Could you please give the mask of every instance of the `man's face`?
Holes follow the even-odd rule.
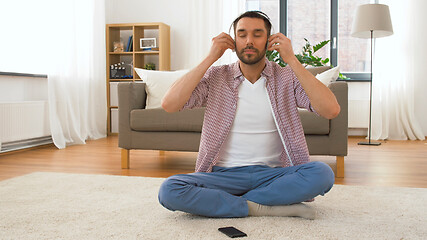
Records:
[[[236,53],[239,59],[244,63],[250,65],[255,64],[264,59],[266,51],[267,37],[267,29],[266,31],[264,20],[257,18],[250,18],[246,17],[239,20],[236,26],[236,30],[235,31],[236,35],[235,37]]]

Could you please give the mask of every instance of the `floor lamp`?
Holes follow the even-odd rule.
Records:
[[[379,4],[365,4],[359,6],[356,11],[356,15],[354,20],[352,29],[351,36],[358,38],[362,38],[371,39],[371,57],[370,80],[370,100],[369,121],[369,125],[368,142],[361,142],[357,145],[372,145],[377,146],[381,144],[380,142],[371,142],[371,133],[372,97],[373,65],[373,39],[383,37],[389,36],[393,34],[393,30],[390,15],[389,8],[387,5]]]

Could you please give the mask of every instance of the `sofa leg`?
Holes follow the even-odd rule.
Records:
[[[344,178],[344,156],[336,156],[336,160],[337,172],[336,177],[339,178]]]
[[[129,160],[130,150],[126,149],[121,149],[121,168],[124,169],[129,169]]]

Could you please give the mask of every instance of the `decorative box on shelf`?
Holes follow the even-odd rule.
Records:
[[[125,63],[123,62],[119,62],[121,63],[113,64],[110,67],[110,78],[113,79],[132,79],[133,77],[132,73],[131,75],[132,69],[133,69],[131,64],[127,64],[130,66],[130,69],[127,69]],[[128,73],[130,74],[127,74]]]

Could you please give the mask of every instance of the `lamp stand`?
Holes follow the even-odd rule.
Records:
[[[370,106],[369,119],[369,123],[368,142],[359,142],[358,145],[365,145],[378,146],[382,144],[379,142],[371,142],[371,126],[372,102],[372,89],[373,71],[373,30],[371,30],[371,60],[370,85]]]

